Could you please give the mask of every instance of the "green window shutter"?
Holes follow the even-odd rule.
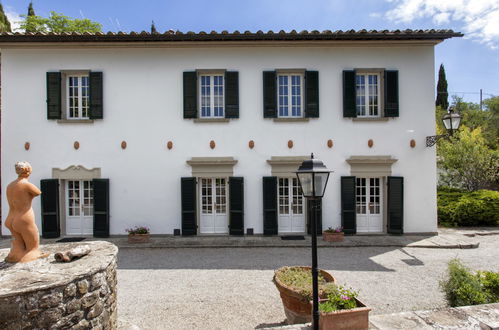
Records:
[[[319,118],[319,75],[318,71],[306,71],[305,74],[305,117],[312,118]]]
[[[275,71],[263,71],[263,91],[264,113],[264,118],[277,118],[277,98],[276,79],[276,75]]]
[[[277,208],[277,177],[263,177],[263,194],[264,228],[264,235],[278,235]]]
[[[181,222],[182,234],[183,236],[196,235],[197,233],[197,216],[196,181],[196,177],[182,177],[181,180]]]
[[[59,202],[59,184],[58,179],[44,179],[40,181],[41,199],[41,214],[42,236],[44,238],[56,238],[60,236]]]
[[[352,176],[341,176],[341,217],[343,229],[345,234],[356,234],[356,177]]]
[[[93,188],[94,208],[94,214],[93,233],[94,237],[99,237],[104,238],[109,237],[110,232],[109,227],[109,179],[92,179]]]
[[[46,76],[47,84],[47,119],[61,119],[61,72],[47,72]]]
[[[313,200],[309,199],[307,203],[307,208],[309,216],[308,215],[309,222],[307,222],[307,233],[310,234],[312,233],[312,225],[311,223],[312,215],[311,213],[315,202],[315,206],[316,214],[315,212],[317,228],[317,235],[322,235],[322,199]]]
[[[386,70],[384,73],[384,117],[399,117],[399,102],[398,75],[398,71],[394,70]]]
[[[343,73],[343,117],[357,117],[356,108],[356,74],[354,70],[344,70]]]
[[[225,118],[239,118],[239,85],[238,72],[231,72],[225,72]]]
[[[230,235],[244,235],[244,177],[229,177],[229,195],[230,218],[229,231]]]
[[[389,176],[387,181],[388,189],[388,233],[395,234],[403,234],[403,193],[404,188],[403,185],[403,177],[399,177]]]
[[[183,90],[184,112],[184,118],[188,119],[193,118],[197,118],[197,72],[183,72]]]
[[[89,97],[90,101],[89,103],[90,107],[90,111],[89,118],[92,119],[103,119],[103,72],[89,72]]]

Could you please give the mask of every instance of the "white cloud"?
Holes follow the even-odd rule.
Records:
[[[7,6],[5,9],[5,13],[8,19],[11,24],[11,28],[13,32],[17,32],[18,30],[20,33],[19,25],[20,27],[20,22],[22,19],[18,13],[14,11],[9,7]]]
[[[395,7],[385,12],[385,17],[397,23],[410,23],[418,19],[431,18],[434,24],[438,26],[445,24],[457,24],[462,31],[467,37],[487,45],[493,49],[499,48],[499,0],[385,0]]]

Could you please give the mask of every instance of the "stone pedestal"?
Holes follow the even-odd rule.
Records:
[[[11,264],[0,262],[0,329],[29,329],[33,328],[54,329],[117,329],[116,277],[117,247],[109,242],[96,241],[83,243],[64,243],[41,246],[42,251],[50,253],[49,257],[26,263]],[[59,263],[54,260],[54,252],[70,249],[83,244],[88,245],[91,249],[90,254],[81,258],[68,263]],[[9,249],[0,249],[0,261],[8,255]]]

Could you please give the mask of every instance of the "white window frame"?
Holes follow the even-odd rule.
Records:
[[[65,75],[65,83],[66,105],[66,119],[70,120],[74,120],[89,119],[90,107],[90,95],[89,97],[90,88],[89,73],[79,73],[77,74],[69,73]],[[77,86],[78,96],[74,99],[78,99],[78,105],[76,109],[78,112],[78,116],[71,116],[70,101],[70,88],[72,88],[70,85],[70,78],[77,78],[78,82],[78,88]],[[87,99],[87,104],[86,108],[87,116],[83,116],[83,100],[84,98],[82,93],[83,89],[82,78],[87,78],[88,85],[86,86],[87,90],[87,94],[85,98]]]
[[[357,118],[377,118],[382,117],[382,97],[383,97],[381,88],[382,84],[382,75],[380,72],[372,71],[357,71],[355,74],[355,80],[356,102],[356,110]],[[377,95],[377,102],[372,104],[369,103],[371,94],[370,95],[369,76],[377,76],[377,86],[376,91]],[[360,96],[357,93],[358,86],[357,79],[360,75],[364,77],[364,95]],[[360,113],[358,108],[359,106],[358,101],[358,97],[363,98],[364,102],[364,114]],[[371,108],[374,104],[377,108],[377,114],[371,114]]]
[[[224,72],[218,72],[214,73],[202,73],[198,74],[198,90],[199,118],[206,119],[218,119],[225,118],[225,76]],[[222,93],[220,101],[221,103],[221,114],[219,113],[215,116],[215,77],[221,77],[222,81],[221,88]],[[209,114],[207,115],[203,113],[203,98],[206,97],[203,93],[203,77],[210,77],[210,81],[208,99],[209,97],[209,109],[208,107]]]
[[[304,93],[305,77],[304,73],[298,72],[277,72],[276,78],[277,96],[277,118],[304,118]],[[300,115],[293,115],[293,106],[292,81],[292,77],[296,77],[296,76],[300,77],[300,95],[299,93],[300,100],[299,109]],[[288,83],[287,85],[288,91],[287,95],[284,96],[288,98],[287,105],[281,104],[281,96],[280,89],[280,77],[288,77]],[[285,107],[287,110],[287,115],[281,115],[281,107]]]

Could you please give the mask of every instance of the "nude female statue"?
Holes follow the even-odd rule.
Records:
[[[7,228],[11,231],[12,236],[11,249],[4,261],[12,263],[32,261],[42,257],[48,256],[39,250],[39,234],[38,229],[35,223],[35,218],[32,206],[32,202],[33,198],[41,194],[41,191],[34,185],[28,182],[28,178],[32,171],[31,165],[26,162],[16,162],[15,167],[18,178],[9,184],[6,190],[9,207],[9,212],[5,224]]]

